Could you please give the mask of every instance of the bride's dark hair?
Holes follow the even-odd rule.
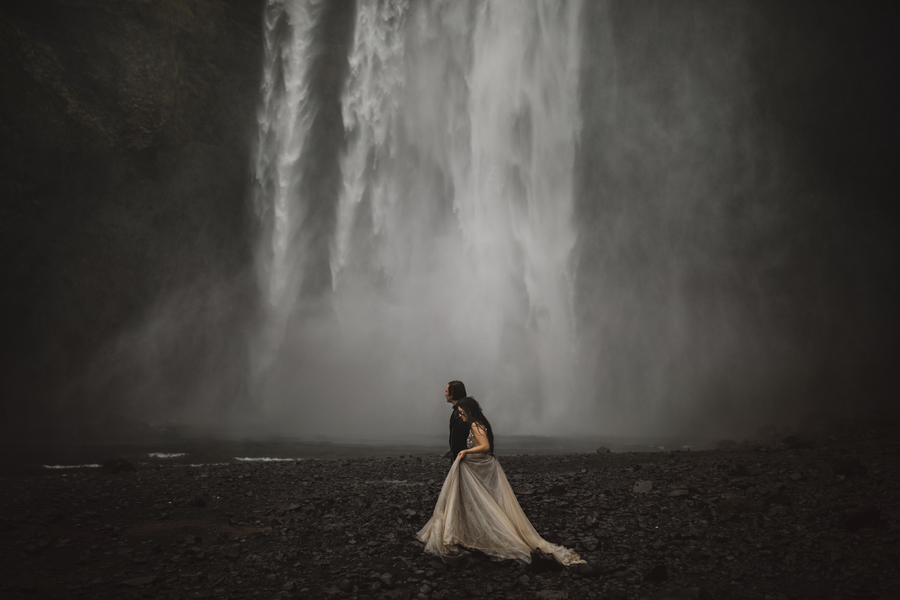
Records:
[[[480,406],[475,398],[468,396],[458,401],[456,407],[463,410],[469,422],[481,424],[485,428],[490,447],[489,453],[493,456],[494,450],[494,437],[490,423],[484,415]]]

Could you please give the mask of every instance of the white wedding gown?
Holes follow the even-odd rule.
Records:
[[[440,556],[451,554],[459,546],[504,559],[518,559],[530,563],[532,550],[536,548],[555,557],[563,565],[585,563],[576,552],[559,545],[552,544],[540,537],[522,510],[499,462],[488,453],[465,454],[464,459],[456,458],[444,482],[431,518],[416,537],[425,544],[425,551]],[[468,447],[474,447],[474,439],[470,432]]]

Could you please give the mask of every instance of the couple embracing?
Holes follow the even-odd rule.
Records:
[[[493,431],[479,404],[474,398],[467,396],[464,383],[452,380],[447,386],[445,396],[454,406],[450,422],[450,453],[453,463],[443,485],[431,518],[417,536],[425,545],[425,551],[442,557],[455,554],[464,549],[477,550],[491,556],[528,562],[535,549],[554,556],[559,563],[566,565],[584,563],[574,551],[548,542],[540,537],[522,510],[500,464],[493,455],[494,445]]]

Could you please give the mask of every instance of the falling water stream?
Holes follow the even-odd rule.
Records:
[[[462,379],[506,430],[530,434],[573,417],[579,377],[573,305],[573,172],[579,124],[578,93],[581,3],[573,1],[359,1],[357,6],[341,103],[345,143],[338,157],[341,181],[336,198],[304,197],[309,160],[322,160],[309,129],[316,110],[309,72],[316,50],[310,31],[323,5],[309,0],[271,0],[266,10],[264,83],[259,119],[256,207],[262,225],[257,268],[267,313],[255,360],[256,392],[269,414],[303,432],[399,431],[429,423],[445,413],[440,395],[447,380]],[[310,254],[324,251],[314,241],[326,235],[332,289],[306,292]],[[311,221],[310,203],[333,202],[334,220]]]
[[[296,253],[303,250],[297,243],[298,229],[304,218],[304,205],[299,195],[299,176],[298,165],[309,150],[306,144],[311,110],[308,92],[308,59],[310,51],[310,30],[314,24],[309,2],[269,2],[264,13],[265,43],[265,58],[262,88],[262,105],[258,116],[259,136],[255,166],[256,191],[255,206],[263,226],[262,243],[257,264],[262,292],[271,318],[269,335],[274,335],[272,350],[280,343],[277,332],[283,330],[286,318],[293,309],[298,293],[302,273],[298,272]]]

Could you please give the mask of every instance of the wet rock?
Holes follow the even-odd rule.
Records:
[[[639,480],[634,483],[632,490],[633,493],[647,493],[651,491],[653,487],[652,481],[646,480]]]
[[[847,478],[865,477],[869,474],[867,469],[858,458],[847,458],[836,461],[833,466],[832,469],[834,475],[843,476]]]
[[[513,488],[514,492],[517,496],[530,495],[534,494],[536,490],[533,486],[527,483],[517,483]]]
[[[773,505],[790,505],[790,500],[785,492],[783,483],[776,489],[765,493],[760,499],[762,503]]]
[[[564,496],[567,492],[567,488],[563,485],[557,484],[550,487],[547,494],[554,496]]]
[[[844,515],[843,521],[843,525],[846,530],[853,532],[858,531],[864,528],[881,528],[884,524],[881,513],[878,509],[869,507],[851,511]]]
[[[644,576],[644,581],[651,583],[657,583],[665,581],[668,579],[667,567],[661,564],[652,567]]]
[[[587,564],[579,564],[575,566],[575,572],[582,577],[591,578],[596,578],[602,576],[602,570],[597,564],[588,562]]]
[[[133,464],[125,459],[117,458],[104,461],[102,464],[102,468],[105,473],[116,474],[126,472],[133,472],[136,470]]]
[[[149,585],[155,582],[157,577],[154,575],[125,580],[119,584],[123,586],[134,587],[139,587]]]
[[[297,503],[290,503],[279,508],[277,512],[281,515],[283,515],[289,512],[293,512],[298,511],[301,507],[301,505]]]
[[[531,562],[528,567],[531,572],[536,573],[559,571],[564,567],[558,563],[553,555],[545,553],[536,547],[531,553]]]
[[[748,477],[752,475],[744,463],[740,463],[735,465],[730,474],[737,477]]]
[[[353,588],[353,584],[349,579],[344,579],[339,581],[336,585],[337,589],[343,592],[348,593],[352,592]]]
[[[450,567],[457,567],[465,564],[469,558],[468,553],[456,553],[458,554],[445,555],[441,557],[444,562]]]
[[[41,521],[46,525],[57,523],[63,521],[65,518],[63,512],[56,508],[52,508],[43,512],[41,516]]]
[[[688,555],[692,560],[697,561],[704,561],[709,559],[711,556],[704,551],[700,550],[693,550]]]
[[[695,587],[691,588],[669,587],[657,596],[657,600],[713,600],[712,596],[705,588]]]

